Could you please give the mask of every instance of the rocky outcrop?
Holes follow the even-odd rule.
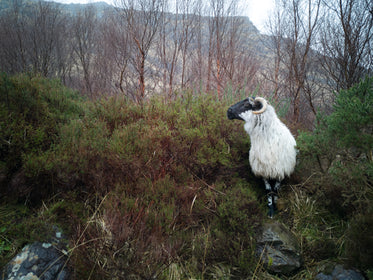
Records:
[[[1,279],[6,280],[65,280],[69,279],[66,265],[67,257],[67,252],[61,248],[59,242],[46,243],[38,242],[33,243],[33,244],[25,246],[19,254],[10,261],[3,271]],[[56,238],[60,237],[60,233],[56,233]]]
[[[271,223],[267,223],[262,226],[261,233],[257,238],[257,250],[256,252],[257,256],[269,272],[275,274],[283,274],[288,275],[298,270],[302,266],[302,261],[299,244],[296,238],[284,225],[277,222],[273,222]]]

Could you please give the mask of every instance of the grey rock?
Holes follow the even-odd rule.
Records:
[[[317,274],[316,279],[319,280],[364,280],[365,278],[361,273],[356,270],[352,269],[346,269],[341,265],[336,265],[331,273],[324,272]]]
[[[267,223],[262,226],[261,234],[257,238],[257,249],[256,254],[270,273],[288,275],[299,269],[302,265],[302,259],[298,242],[296,238],[284,225],[277,222]]]
[[[69,279],[66,265],[67,257],[67,252],[60,246],[59,242],[48,243],[36,242],[32,244],[25,246],[19,254],[11,260],[5,268],[1,279],[8,280],[65,280]],[[56,234],[56,238],[60,237],[60,234]]]

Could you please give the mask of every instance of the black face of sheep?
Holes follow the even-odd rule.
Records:
[[[249,97],[233,105],[228,109],[227,113],[228,119],[233,120],[233,119],[244,120],[240,115],[243,113],[251,110],[254,114],[258,114],[262,113],[265,109],[263,103],[256,100],[255,101],[255,97]]]
[[[287,176],[289,176],[294,170],[296,159],[296,141],[289,130],[278,118],[273,107],[263,98],[257,97],[255,98],[247,98],[230,107],[227,112],[227,117],[231,120],[236,119],[245,121],[244,129],[250,135],[251,145],[249,159],[252,171],[257,176],[263,178],[268,195],[269,216],[272,217],[274,215],[275,205],[277,198],[277,192],[280,186],[280,182]]]

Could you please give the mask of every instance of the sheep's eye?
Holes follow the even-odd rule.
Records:
[[[247,109],[251,107],[251,104],[248,102],[247,101],[244,105],[244,109],[245,107]]]

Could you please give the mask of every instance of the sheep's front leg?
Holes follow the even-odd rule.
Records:
[[[272,193],[268,193],[270,194],[267,194],[268,208],[269,208],[268,212],[268,216],[269,218],[273,218],[275,214],[275,208],[274,199],[274,195]]]
[[[272,186],[271,185],[268,181],[269,180],[264,179],[265,186],[267,193],[268,209],[269,207],[268,216],[272,219],[275,213],[275,203],[277,199],[277,197],[276,193],[272,190]]]
[[[281,184],[281,182],[280,181],[276,181],[273,191],[274,193],[274,203],[276,210],[277,208],[277,206],[276,206],[278,198],[278,192],[280,188]]]
[[[265,184],[265,188],[267,192],[267,197],[269,212],[268,210],[268,215],[271,219],[275,215],[276,205],[278,198],[278,190],[280,189],[281,183],[280,181],[276,181],[274,187],[272,187],[272,186],[267,179],[263,179]]]
[[[280,188],[281,184],[281,182],[280,181],[276,181],[274,188],[274,191],[277,193]]]
[[[263,179],[265,184],[266,191],[270,191],[268,192],[272,191],[272,187],[270,183],[269,183],[267,179]]]

